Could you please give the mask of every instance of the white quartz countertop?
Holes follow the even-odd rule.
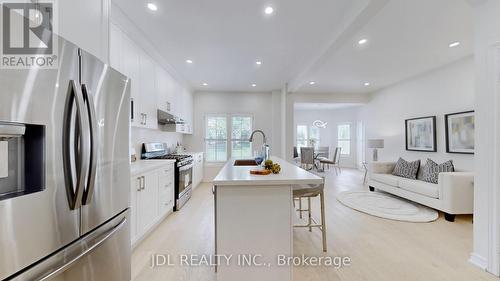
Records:
[[[131,176],[135,176],[139,174],[157,169],[167,166],[175,164],[175,160],[167,159],[163,160],[140,160],[131,163]]]
[[[281,172],[278,174],[262,175],[251,175],[249,170],[264,169],[259,166],[234,166],[235,159],[230,159],[215,178],[213,182],[215,186],[232,186],[237,185],[246,186],[269,185],[279,185],[302,184],[319,184],[323,183],[323,178],[320,177],[277,157],[271,157],[271,160],[276,163],[280,164],[281,168]]]

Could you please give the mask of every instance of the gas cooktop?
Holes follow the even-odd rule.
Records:
[[[191,158],[193,157],[190,155],[171,154],[166,154],[168,155],[163,155],[153,156],[149,158],[145,158],[148,159],[172,159],[180,161]]]

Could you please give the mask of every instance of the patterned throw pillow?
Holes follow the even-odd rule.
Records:
[[[442,172],[454,172],[454,167],[452,161],[453,160],[450,160],[439,165],[430,159],[427,159],[427,161],[423,168],[423,173],[422,180],[428,182],[437,184],[438,182],[438,174]]]
[[[420,164],[420,160],[409,162],[403,159],[404,158],[399,158],[394,169],[392,173],[393,175],[407,178],[412,179],[416,179],[417,174]]]

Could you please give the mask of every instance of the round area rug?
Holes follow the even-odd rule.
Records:
[[[365,213],[382,218],[410,222],[428,222],[435,221],[439,216],[437,211],[413,202],[386,193],[363,191],[346,191],[338,194],[336,199],[346,206]]]

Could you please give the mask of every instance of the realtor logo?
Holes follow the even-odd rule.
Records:
[[[2,47],[0,64],[0,68],[15,69],[44,68],[57,68],[57,57],[56,46],[54,38],[54,4],[51,2],[39,2],[35,3],[27,2],[1,2],[2,27],[1,46]]]

